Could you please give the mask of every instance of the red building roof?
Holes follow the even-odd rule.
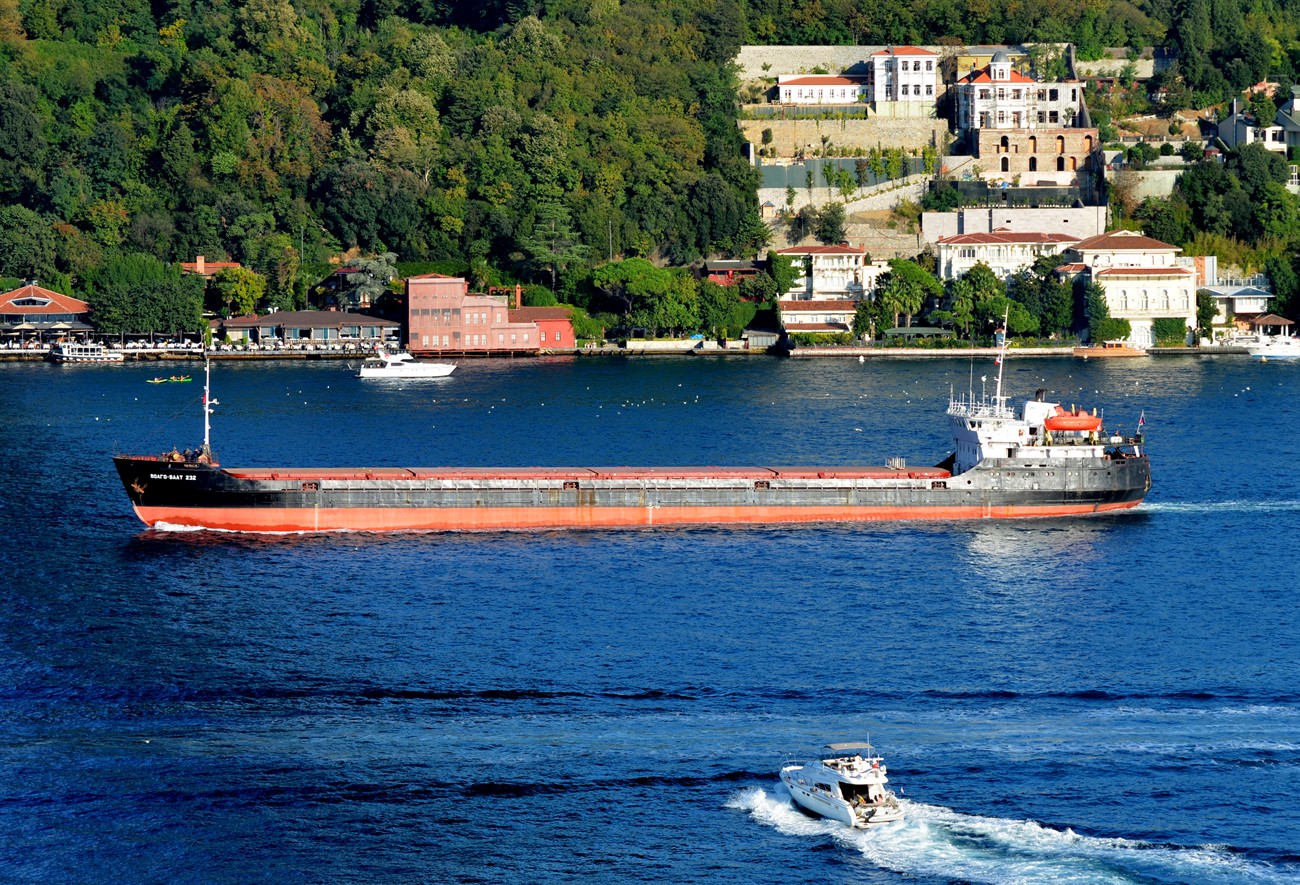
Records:
[[[1191,276],[1195,273],[1189,269],[1181,267],[1144,267],[1142,268],[1107,268],[1098,270],[1093,273],[1097,276],[1131,277]]]
[[[890,55],[897,56],[905,55],[912,56],[938,56],[935,52],[918,47],[909,45],[905,45],[877,51],[871,56],[886,56]]]
[[[524,307],[509,310],[509,321],[516,322],[565,321],[571,321],[571,313],[569,309],[560,307]]]
[[[1146,236],[1140,232],[1124,230],[1114,230],[1078,242],[1072,248],[1077,251],[1179,251],[1177,246],[1171,245]]]
[[[0,295],[0,314],[21,314],[26,315],[49,314],[85,314],[91,309],[86,302],[33,284],[29,284]]]
[[[987,67],[972,72],[959,80],[960,84],[1008,83],[1035,84],[1037,81],[1013,69],[1009,71],[1009,77],[1004,80],[994,80],[989,72],[991,68]]]
[[[838,300],[780,300],[778,306],[781,311],[807,312],[816,311],[825,312],[832,311],[852,311],[856,309],[857,302],[850,299],[842,299]]]

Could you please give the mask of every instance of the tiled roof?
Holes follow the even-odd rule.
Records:
[[[238,262],[212,261],[205,261],[202,273],[205,277],[212,276],[224,269],[233,268],[240,268],[242,265]],[[198,262],[181,262],[180,265],[183,273],[198,274]]]
[[[994,80],[989,72],[989,67],[972,72],[958,81],[963,84],[992,83],[1011,83],[1034,84],[1038,82],[1014,69],[1009,72],[1009,77],[1004,80]]]
[[[413,275],[404,278],[410,280],[435,279],[444,279],[451,280],[464,278],[444,274],[434,273],[427,273],[423,274]]]
[[[31,315],[40,314],[79,314],[88,312],[90,308],[86,302],[33,284],[29,284],[0,295],[0,313],[15,313]],[[15,306],[14,301],[29,298],[47,300],[49,304],[28,306]]]
[[[918,47],[909,45],[905,45],[877,51],[871,56],[900,56],[904,55],[913,56],[938,56],[935,52]]]
[[[852,246],[845,244],[831,246],[826,245],[798,246],[777,250],[777,254],[786,255],[865,255],[865,246]]]
[[[851,299],[841,299],[839,300],[781,300],[778,305],[781,312],[842,311],[852,311],[856,309],[857,302]]]
[[[796,323],[786,322],[786,329],[789,331],[821,331],[836,332],[848,330],[849,326],[845,323]]]
[[[296,327],[329,328],[345,325],[376,325],[386,327],[399,327],[401,323],[372,316],[342,311],[324,311],[303,310],[277,312],[265,315],[252,315],[228,318],[220,323],[230,329],[254,328],[271,325]]]
[[[569,309],[560,307],[524,307],[509,311],[509,321],[514,322],[532,322],[558,320],[571,320],[571,314]]]
[[[1178,247],[1150,238],[1139,232],[1123,230],[1114,230],[1078,242],[1072,248],[1076,251],[1178,251]]]
[[[1063,273],[1078,273],[1087,270],[1087,265],[1080,263],[1071,263],[1069,264],[1059,265],[1055,270],[1056,272]]]
[[[1194,272],[1186,268],[1174,266],[1170,267],[1117,268],[1106,268],[1094,271],[1094,276],[1137,277],[1182,276],[1194,276]]]
[[[947,245],[1042,244],[1058,244],[1077,243],[1079,238],[1070,234],[1037,232],[1018,232],[999,230],[990,232],[963,234],[940,238],[937,243]]]

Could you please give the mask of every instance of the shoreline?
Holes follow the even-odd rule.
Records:
[[[711,348],[703,351],[694,344],[679,349],[668,342],[631,342],[628,347],[610,345],[505,357],[514,359],[585,356],[772,357],[798,359],[830,358],[891,359],[926,359],[996,357],[999,349],[992,347],[936,348],[861,347],[846,346],[826,347],[799,347],[789,351]],[[365,354],[353,352],[316,351],[230,352],[213,351],[205,355],[213,361],[342,361],[364,359]],[[157,362],[199,362],[205,358],[204,352],[149,350],[124,353],[124,363]],[[1249,355],[1243,347],[1168,347],[1147,350],[1149,356],[1194,356],[1209,357]],[[1085,359],[1075,356],[1071,347],[1007,348],[1010,356]],[[49,362],[46,351],[0,351],[0,363]],[[421,354],[421,358],[458,359],[474,360],[492,358],[478,354]],[[648,343],[656,346],[642,348],[638,343]]]

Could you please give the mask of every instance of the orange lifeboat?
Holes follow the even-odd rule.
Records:
[[[1068,411],[1058,406],[1055,413],[1047,418],[1044,423],[1046,429],[1054,431],[1094,431],[1101,429],[1102,423],[1100,416],[1093,415],[1084,410]]]

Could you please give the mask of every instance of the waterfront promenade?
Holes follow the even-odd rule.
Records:
[[[714,341],[685,340],[658,341],[633,340],[622,344],[612,343],[569,350],[542,352],[539,356],[573,355],[638,356],[667,355],[692,356],[770,356],[775,352],[764,349],[747,349],[734,342],[724,348]],[[940,348],[856,346],[826,346],[822,347],[799,347],[776,355],[797,359],[829,358],[892,359],[944,359],[981,357],[996,358],[998,349],[991,347]],[[337,344],[290,345],[275,347],[250,347],[223,345],[205,352],[213,360],[261,361],[286,360],[343,360],[364,358],[371,348],[348,342]],[[127,361],[188,361],[204,359],[205,350],[193,343],[120,348]],[[1245,348],[1216,346],[1154,348],[1147,352],[1153,357],[1172,356],[1201,356],[1210,357],[1247,355]],[[0,363],[40,361],[48,357],[49,347],[41,348],[0,348]],[[1072,346],[1012,348],[1007,353],[1019,357],[1075,358]],[[441,354],[445,358],[461,358],[462,354]]]

